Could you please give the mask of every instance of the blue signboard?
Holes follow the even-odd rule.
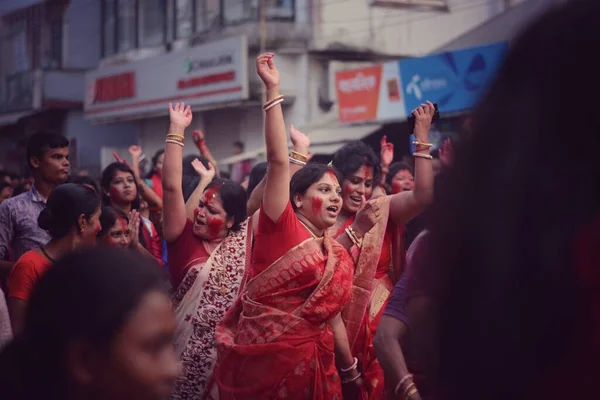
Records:
[[[472,108],[487,85],[491,80],[500,66],[508,49],[508,44],[505,42],[495,44],[433,55],[420,58],[404,59],[399,62],[405,105],[408,113],[427,100],[437,103],[441,113],[453,112]]]

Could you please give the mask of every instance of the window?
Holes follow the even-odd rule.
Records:
[[[258,7],[259,3],[258,0],[222,0],[223,14],[223,20],[225,25],[232,25],[243,22],[258,19]]]
[[[196,0],[196,32],[204,32],[218,27],[220,23],[220,0]]]
[[[115,11],[115,0],[105,0],[103,4],[103,56],[109,56],[115,54],[115,37],[116,24]]]
[[[42,68],[49,68],[54,69],[62,67],[63,36],[63,24],[64,20],[63,15],[65,9],[61,6],[48,6],[46,13],[47,13],[48,27],[48,36],[45,49],[42,60]]]
[[[166,6],[166,0],[145,0],[139,2],[139,32],[140,46],[145,47],[157,46],[163,44],[165,39],[165,27],[167,11]]]
[[[121,52],[136,48],[137,43],[136,42],[136,19],[135,0],[118,0],[118,6],[117,11],[118,17],[117,21],[118,31],[117,39],[118,51]]]
[[[295,14],[294,11],[294,7],[295,5],[293,0],[265,0],[266,7],[266,17],[269,19],[293,19]]]
[[[11,48],[10,51],[12,55],[12,65],[11,72],[16,73],[26,71],[30,68],[27,51],[27,24],[25,18],[21,18],[11,22],[9,27],[10,35],[10,44]]]
[[[193,4],[194,6],[193,0],[176,0],[176,37],[177,39],[189,37],[193,31]]]

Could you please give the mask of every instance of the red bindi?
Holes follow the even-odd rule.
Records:
[[[205,203],[208,204],[209,204],[216,195],[218,192],[220,188],[220,185],[216,185],[210,188],[205,191]]]
[[[313,197],[312,200],[312,210],[314,214],[315,214],[319,213],[322,207],[323,203],[323,199],[318,197]]]

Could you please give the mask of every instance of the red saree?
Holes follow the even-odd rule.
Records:
[[[344,309],[342,313],[353,355],[359,359],[360,370],[363,375],[365,384],[358,390],[352,384],[344,388],[344,399],[372,399],[377,400],[383,398],[385,389],[383,378],[383,371],[378,362],[373,344],[373,340],[380,320],[395,284],[402,272],[404,264],[404,254],[402,240],[403,228],[396,225],[388,220],[389,213],[390,196],[378,198],[381,214],[380,222],[371,229],[365,236],[356,263],[352,291],[352,300]],[[353,222],[353,217],[337,232],[337,237],[344,232],[345,227]]]
[[[219,386],[219,400],[248,399],[313,399],[318,400],[341,399],[341,385],[335,364],[333,333],[327,322],[339,313],[350,297],[350,287],[352,279],[352,262],[346,250],[330,237],[316,239],[310,238],[295,247],[249,281],[241,295],[217,327],[216,336],[218,360],[213,379]]]

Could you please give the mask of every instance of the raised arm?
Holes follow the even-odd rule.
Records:
[[[432,164],[432,158],[430,154],[429,132],[432,120],[435,113],[435,107],[431,102],[427,102],[427,104],[423,104],[413,111],[415,118],[415,123],[414,134],[416,141],[416,150],[413,154],[415,161],[415,183],[413,191],[404,191],[392,196],[390,202],[390,219],[399,224],[403,224],[423,211],[433,200],[433,184],[434,178]]]
[[[307,135],[296,129],[292,124],[290,127],[290,136],[293,146],[293,151],[299,154],[304,155],[308,158],[309,154],[308,152],[310,145],[310,140]],[[260,207],[264,192],[266,180],[266,176],[255,188],[250,195],[247,204],[247,211],[248,215],[253,215]],[[290,178],[300,169],[303,167],[299,164],[290,162],[289,168],[290,170]]]
[[[215,176],[220,177],[220,171],[216,160],[213,156],[208,147],[205,140],[205,136],[202,130],[194,130],[192,133],[192,138],[196,146],[199,150],[202,156],[204,156],[213,166],[215,170]]]
[[[196,188],[188,199],[186,203],[186,213],[189,220],[194,220],[194,212],[198,205],[203,193],[206,188],[211,182],[215,176],[216,171],[211,162],[209,162],[209,169],[205,168],[203,164],[197,159],[192,160],[192,166],[201,178]]]
[[[132,157],[132,163],[131,168],[134,173],[134,177],[137,182],[140,194],[145,201],[152,207],[161,208],[163,207],[162,199],[151,189],[141,177],[139,165],[142,152],[141,146],[133,145],[128,148],[130,154]]]
[[[266,92],[265,140],[268,165],[266,177],[265,189],[263,197],[263,210],[271,220],[277,221],[284,211],[289,201],[289,186],[290,174],[286,131],[281,103],[284,98],[279,98],[279,84],[280,80],[279,73],[275,65],[273,53],[267,53],[259,56],[256,61],[258,74],[265,84]]]
[[[163,234],[166,241],[171,242],[177,239],[184,230],[187,218],[184,198],[182,188],[182,169],[183,147],[185,130],[190,124],[192,120],[192,113],[189,106],[186,107],[184,103],[177,103],[174,107],[169,103],[170,120],[171,124],[166,138],[162,177],[163,191]]]

